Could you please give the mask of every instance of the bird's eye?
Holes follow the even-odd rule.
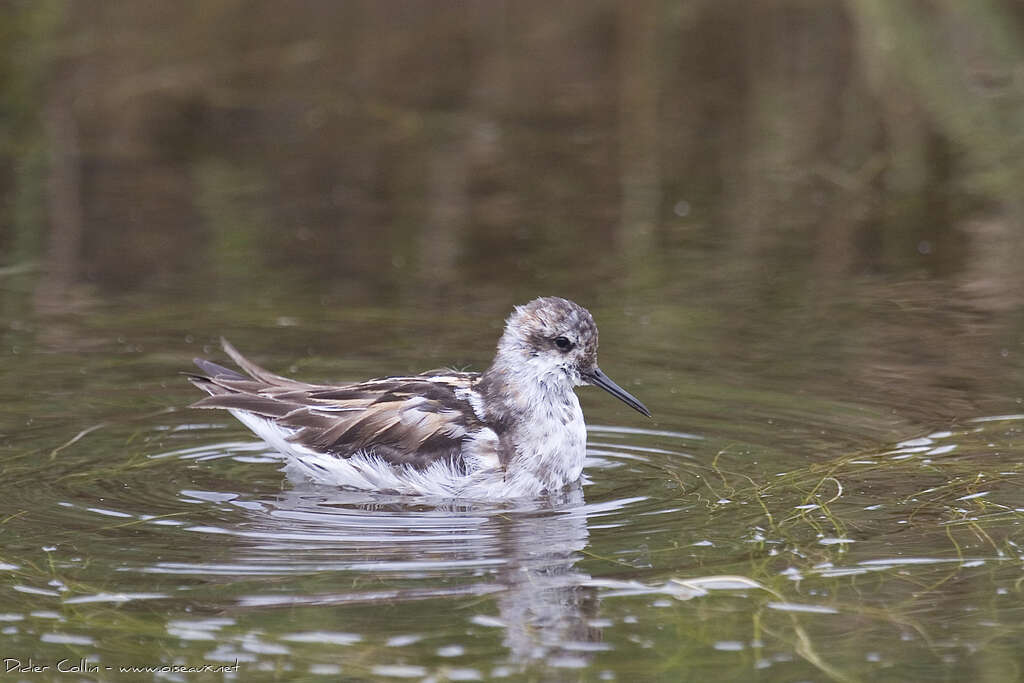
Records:
[[[554,343],[559,350],[566,351],[573,349],[573,343],[567,338],[563,336],[560,336],[554,339]]]

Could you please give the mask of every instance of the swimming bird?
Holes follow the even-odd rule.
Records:
[[[198,357],[194,362],[204,372],[188,378],[209,395],[192,406],[226,409],[257,435],[289,458],[289,467],[318,483],[395,493],[478,499],[533,497],[561,488],[581,478],[586,449],[586,425],[574,387],[595,384],[649,418],[648,408],[606,376],[597,363],[598,329],[589,311],[574,302],[558,297],[541,297],[515,309],[506,321],[492,364],[483,374],[445,370],[338,385],[310,384],[279,376],[253,364],[222,338],[223,349],[247,376]]]

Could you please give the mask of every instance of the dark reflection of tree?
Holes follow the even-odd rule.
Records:
[[[681,200],[703,216],[700,230],[724,233],[743,269],[763,264],[790,230],[804,233],[813,264],[830,273],[890,261],[926,232],[956,239],[957,223],[932,221],[921,203],[897,221],[878,204],[926,194],[942,197],[931,174],[937,148],[951,143],[970,188],[998,207],[1021,182],[1012,151],[1019,148],[1020,95],[1011,71],[1020,57],[1019,18],[1002,2],[973,3],[969,8],[877,2],[771,3],[751,8],[742,3],[698,2],[679,7],[646,1],[637,3],[571,3],[559,9],[533,4],[488,3],[470,10],[409,2],[400,9],[368,2],[308,6],[278,23],[272,3],[213,2],[175,14],[155,3],[103,3],[71,13],[57,44],[67,48],[72,99],[78,100],[86,163],[106,169],[84,191],[111,204],[103,215],[124,216],[132,204],[148,218],[144,230],[169,230],[175,223],[147,213],[146,205],[176,202],[188,219],[188,195],[176,174],[190,175],[193,164],[221,156],[269,181],[260,198],[274,209],[265,257],[270,264],[300,262],[317,276],[361,281],[395,271],[414,279],[410,296],[469,263],[504,233],[533,237],[533,248],[572,252],[577,237],[603,237],[609,213],[620,215],[620,254],[666,236],[677,221],[667,209]],[[122,262],[91,256],[101,281],[147,280],[190,263],[196,252],[176,242],[135,238],[128,247],[134,252]],[[501,172],[480,183],[476,136],[502,136]],[[125,235],[115,220],[86,225],[85,244]],[[644,258],[628,263],[631,276],[660,274]],[[509,204],[508,197],[540,205],[534,215]],[[185,241],[216,252],[197,229]],[[116,196],[105,186],[134,171]],[[39,77],[61,87],[64,76],[42,73]],[[262,226],[237,225],[231,232],[264,231]],[[103,40],[107,36],[146,36],[145,40]],[[1004,212],[1019,221],[1020,207],[1010,204]],[[548,220],[564,204],[565,218]]]
[[[81,200],[81,162],[79,132],[73,109],[74,87],[69,74],[65,73],[62,77],[56,79],[48,102],[43,114],[44,124],[49,151],[49,170],[46,188],[49,225],[46,255],[36,290],[36,304],[43,312],[59,312],[69,310],[71,304],[72,288],[79,276],[83,223]]]
[[[61,3],[43,2],[0,9],[4,40],[0,53],[0,117],[5,123],[0,129],[0,267],[10,274],[33,273],[32,297],[16,305],[4,296],[7,320],[18,320],[30,306],[39,316],[39,338],[48,345],[64,346],[75,342],[74,333],[56,315],[80,309],[82,298],[80,288],[82,242],[85,234],[82,173],[82,134],[76,106],[81,65],[58,49],[71,11]]]
[[[1022,15],[1009,0],[962,3],[897,3],[879,0],[653,3],[603,2],[458,4],[353,2],[305,4],[283,19],[275,3],[214,1],[172,10],[165,3],[112,1],[4,5],[0,74],[9,75],[0,106],[18,124],[0,134],[15,193],[15,236],[0,234],[0,243],[41,263],[38,301],[61,301],[62,284],[86,274],[101,294],[172,287],[194,300],[275,320],[295,306],[359,306],[439,312],[454,308],[500,316],[510,304],[544,292],[561,293],[621,311],[623,289],[664,310],[648,332],[662,344],[694,333],[701,318],[720,355],[766,366],[791,333],[813,357],[826,357],[851,339],[890,357],[849,356],[836,361],[838,372],[879,393],[897,386],[938,388],[931,378],[946,373],[976,395],[985,366],[964,370],[963,359],[983,358],[992,339],[976,334],[978,318],[995,314],[1018,331],[1024,286],[1022,171]],[[919,311],[951,298],[974,310],[963,319],[930,321],[944,348],[925,364],[910,354],[893,362],[889,338],[915,348],[933,348],[903,316],[881,321],[874,306]],[[929,281],[920,287],[875,287],[872,276],[909,282],[922,274]],[[869,303],[843,323],[845,297]],[[796,311],[805,318],[779,327],[777,317]]]
[[[643,0],[638,2],[620,4],[618,13],[619,43],[619,157],[621,181],[621,203],[620,248],[637,264],[649,256],[660,214],[662,179],[660,175],[660,122],[658,112],[658,98],[660,86],[658,52],[661,42],[659,38],[661,26],[660,3],[655,0]],[[640,271],[631,267],[632,272]]]

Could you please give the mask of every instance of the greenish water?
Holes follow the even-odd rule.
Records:
[[[712,372],[678,369],[683,359],[669,356],[645,370],[620,352],[608,358],[661,413],[652,426],[599,396],[585,395],[592,423],[586,483],[546,500],[497,505],[429,505],[412,499],[289,483],[279,470],[283,461],[228,417],[184,408],[195,396],[179,374],[190,354],[207,351],[193,336],[155,332],[174,323],[153,320],[140,332],[94,338],[80,351],[22,351],[5,362],[3,545],[4,590],[1,613],[5,656],[54,667],[64,658],[101,667],[85,680],[134,680],[154,676],[116,672],[119,666],[239,664],[239,679],[387,678],[698,679],[710,677],[823,680],[1006,679],[1019,663],[1020,613],[1021,415],[965,420],[925,434],[855,402],[731,386]],[[351,374],[350,362],[303,354],[267,330],[277,356],[298,358],[296,374],[333,377]],[[481,333],[463,328],[451,331],[452,349]],[[94,333],[65,322],[65,332],[82,344]],[[902,443],[877,439],[885,430],[906,434]],[[188,680],[218,680],[224,673],[185,674]],[[416,355],[392,350],[398,367]],[[387,324],[376,318],[361,324],[367,331]],[[20,680],[58,677],[22,672]],[[659,365],[679,374],[664,380]]]
[[[1024,679],[1022,588],[1024,497],[1024,137],[1024,24],[1012,3],[912,6],[880,2],[479,4],[312,3],[283,13],[275,2],[190,4],[37,2],[0,5],[0,479],[0,679],[13,681],[510,680],[1008,681]],[[594,388],[579,392],[590,427],[586,481],[547,499],[493,505],[433,502],[289,482],[281,459],[226,414],[188,409],[199,396],[183,377],[195,355],[220,360],[221,334],[268,369],[310,381],[354,380],[449,366],[484,369],[511,306],[552,293],[587,305],[601,328],[601,367],[654,412],[651,422]]]

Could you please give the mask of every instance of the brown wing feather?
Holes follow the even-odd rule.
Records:
[[[335,386],[308,384],[273,374],[248,360],[226,341],[222,340],[225,352],[252,378],[246,378],[206,361],[196,363],[205,371],[219,370],[211,376],[192,376],[190,380],[212,395],[195,403],[193,407],[235,409],[258,414],[294,431],[290,439],[315,450],[343,457],[365,450],[393,463],[423,468],[440,459],[459,463],[462,443],[466,436],[481,426],[469,404],[456,396],[456,390],[470,386],[478,375],[448,371],[436,371],[424,376],[383,378],[355,384]]]
[[[280,376],[270,372],[250,361],[239,352],[222,336],[221,343],[224,350],[238,366],[255,379],[272,386],[296,387],[307,386],[312,386],[291,379]]]

